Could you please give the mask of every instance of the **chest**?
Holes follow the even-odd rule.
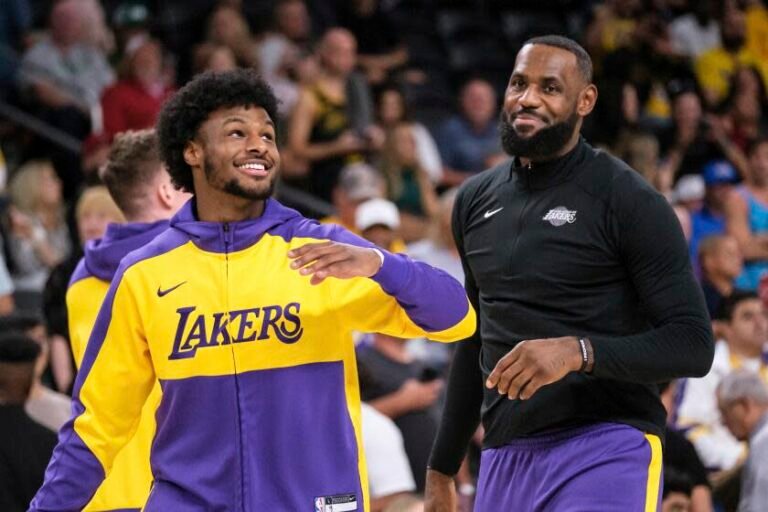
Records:
[[[604,203],[574,187],[565,185],[541,191],[527,190],[508,183],[497,188],[475,204],[469,213],[464,235],[464,250],[474,276],[481,289],[492,290],[499,286],[536,286],[579,285],[598,286],[621,277],[622,269],[612,214]]]
[[[308,278],[289,268],[286,249],[266,240],[250,249],[230,254],[193,254],[159,271],[144,273],[142,287],[147,292],[146,303],[142,305],[143,323],[155,368],[161,378],[181,378],[200,375],[217,375],[342,359],[349,350],[339,329],[331,287],[325,285],[311,286]]]

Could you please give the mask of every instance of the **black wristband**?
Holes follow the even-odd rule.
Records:
[[[578,340],[582,358],[581,368],[580,366],[579,372],[584,372],[587,368],[589,364],[589,354],[587,348],[587,339],[581,336]]]

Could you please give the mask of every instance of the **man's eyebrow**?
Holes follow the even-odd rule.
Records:
[[[223,121],[222,126],[233,123],[239,123],[246,124],[247,122],[246,120],[240,117],[236,116],[232,116],[227,118]],[[268,118],[264,123],[275,129],[275,124],[272,120]]]
[[[243,118],[236,116],[232,116],[227,118],[223,121],[222,125],[226,125],[232,123],[246,123],[246,122]]]

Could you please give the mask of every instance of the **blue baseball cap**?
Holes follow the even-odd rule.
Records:
[[[713,160],[704,165],[702,174],[706,185],[708,186],[722,184],[733,184],[739,181],[739,176],[737,171],[733,165],[727,160]]]

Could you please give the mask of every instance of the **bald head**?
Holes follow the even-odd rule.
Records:
[[[325,32],[321,40],[320,45],[321,50],[326,51],[336,50],[341,47],[352,47],[356,49],[356,38],[348,29],[338,28],[332,28]]]
[[[319,50],[320,57],[327,71],[334,74],[346,75],[353,70],[357,62],[357,43],[353,34],[348,30],[341,28],[331,28],[323,36],[320,43]]]
[[[51,34],[54,41],[61,46],[68,46],[79,41],[81,37],[81,31],[84,19],[82,11],[81,3],[74,0],[65,0],[55,4],[51,11],[50,20]]]

